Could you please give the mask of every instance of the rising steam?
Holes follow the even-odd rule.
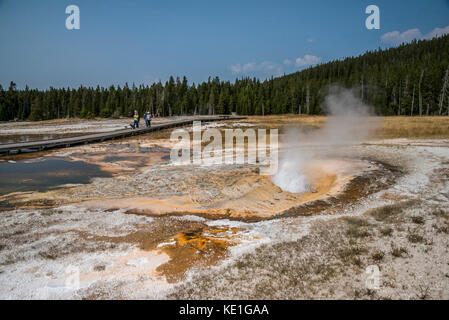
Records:
[[[301,127],[291,127],[285,128],[285,134],[281,141],[281,147],[284,152],[280,152],[279,169],[277,173],[271,177],[273,183],[280,187],[282,190],[293,193],[303,193],[311,190],[313,181],[307,176],[305,168],[311,165],[315,161],[320,160],[331,153],[335,154],[343,145],[359,143],[368,138],[370,134],[379,125],[379,120],[372,116],[372,109],[361,101],[356,95],[354,90],[345,89],[338,87],[331,87],[324,101],[324,109],[329,117],[323,127],[306,133]]]

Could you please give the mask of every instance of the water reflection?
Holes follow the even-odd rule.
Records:
[[[56,188],[62,185],[69,184],[86,184],[90,182],[93,177],[111,177],[110,173],[101,170],[99,166],[81,161],[70,161],[58,158],[49,158],[51,159],[34,162],[6,162],[0,163],[0,196],[12,192],[37,191],[45,191]]]

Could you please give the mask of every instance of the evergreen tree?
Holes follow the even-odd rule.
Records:
[[[159,113],[163,116],[186,114],[227,114],[234,112],[245,115],[263,115],[293,113],[319,114],[323,112],[321,107],[329,86],[334,85],[357,89],[359,97],[366,103],[373,106],[379,115],[444,115],[449,113],[449,81],[447,76],[449,68],[449,35],[430,40],[416,41],[386,50],[379,49],[367,52],[360,56],[333,61],[277,78],[272,77],[262,82],[255,78],[246,78],[236,79],[233,83],[220,81],[218,77],[210,78],[203,83],[189,85],[186,77],[173,79],[172,75],[165,84],[158,82],[149,86],[132,84],[131,89],[126,82],[123,88],[111,86],[106,89],[101,87],[51,88],[41,91],[27,87],[19,91],[12,80],[7,90],[0,86],[0,120],[26,119],[35,120],[69,117],[108,117],[131,116],[135,108],[141,114],[149,109],[154,114]]]

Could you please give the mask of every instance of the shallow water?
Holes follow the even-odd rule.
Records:
[[[0,144],[4,144],[19,143],[39,141],[46,140],[50,140],[70,137],[84,135],[80,133],[63,133],[61,134],[31,134],[9,135],[5,135],[0,137]]]
[[[110,177],[111,174],[101,170],[99,166],[79,161],[69,161],[64,159],[52,158],[51,159],[35,162],[19,162],[15,163],[7,162],[0,163],[0,195],[16,192],[35,191],[41,192],[56,188],[62,185],[69,184],[86,184],[90,182],[93,177]]]

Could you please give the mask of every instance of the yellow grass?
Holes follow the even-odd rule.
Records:
[[[374,131],[373,138],[449,138],[449,117],[432,116],[418,117],[408,117],[403,116],[399,117],[377,117],[372,120],[377,121],[381,118],[381,125]],[[272,128],[292,124],[299,124],[318,128],[324,125],[327,118],[324,116],[287,115],[276,115],[274,116],[253,116],[241,121],[252,123],[260,127]]]
[[[383,128],[376,131],[376,136],[383,138],[449,138],[449,117],[425,116],[427,117],[383,117]]]

